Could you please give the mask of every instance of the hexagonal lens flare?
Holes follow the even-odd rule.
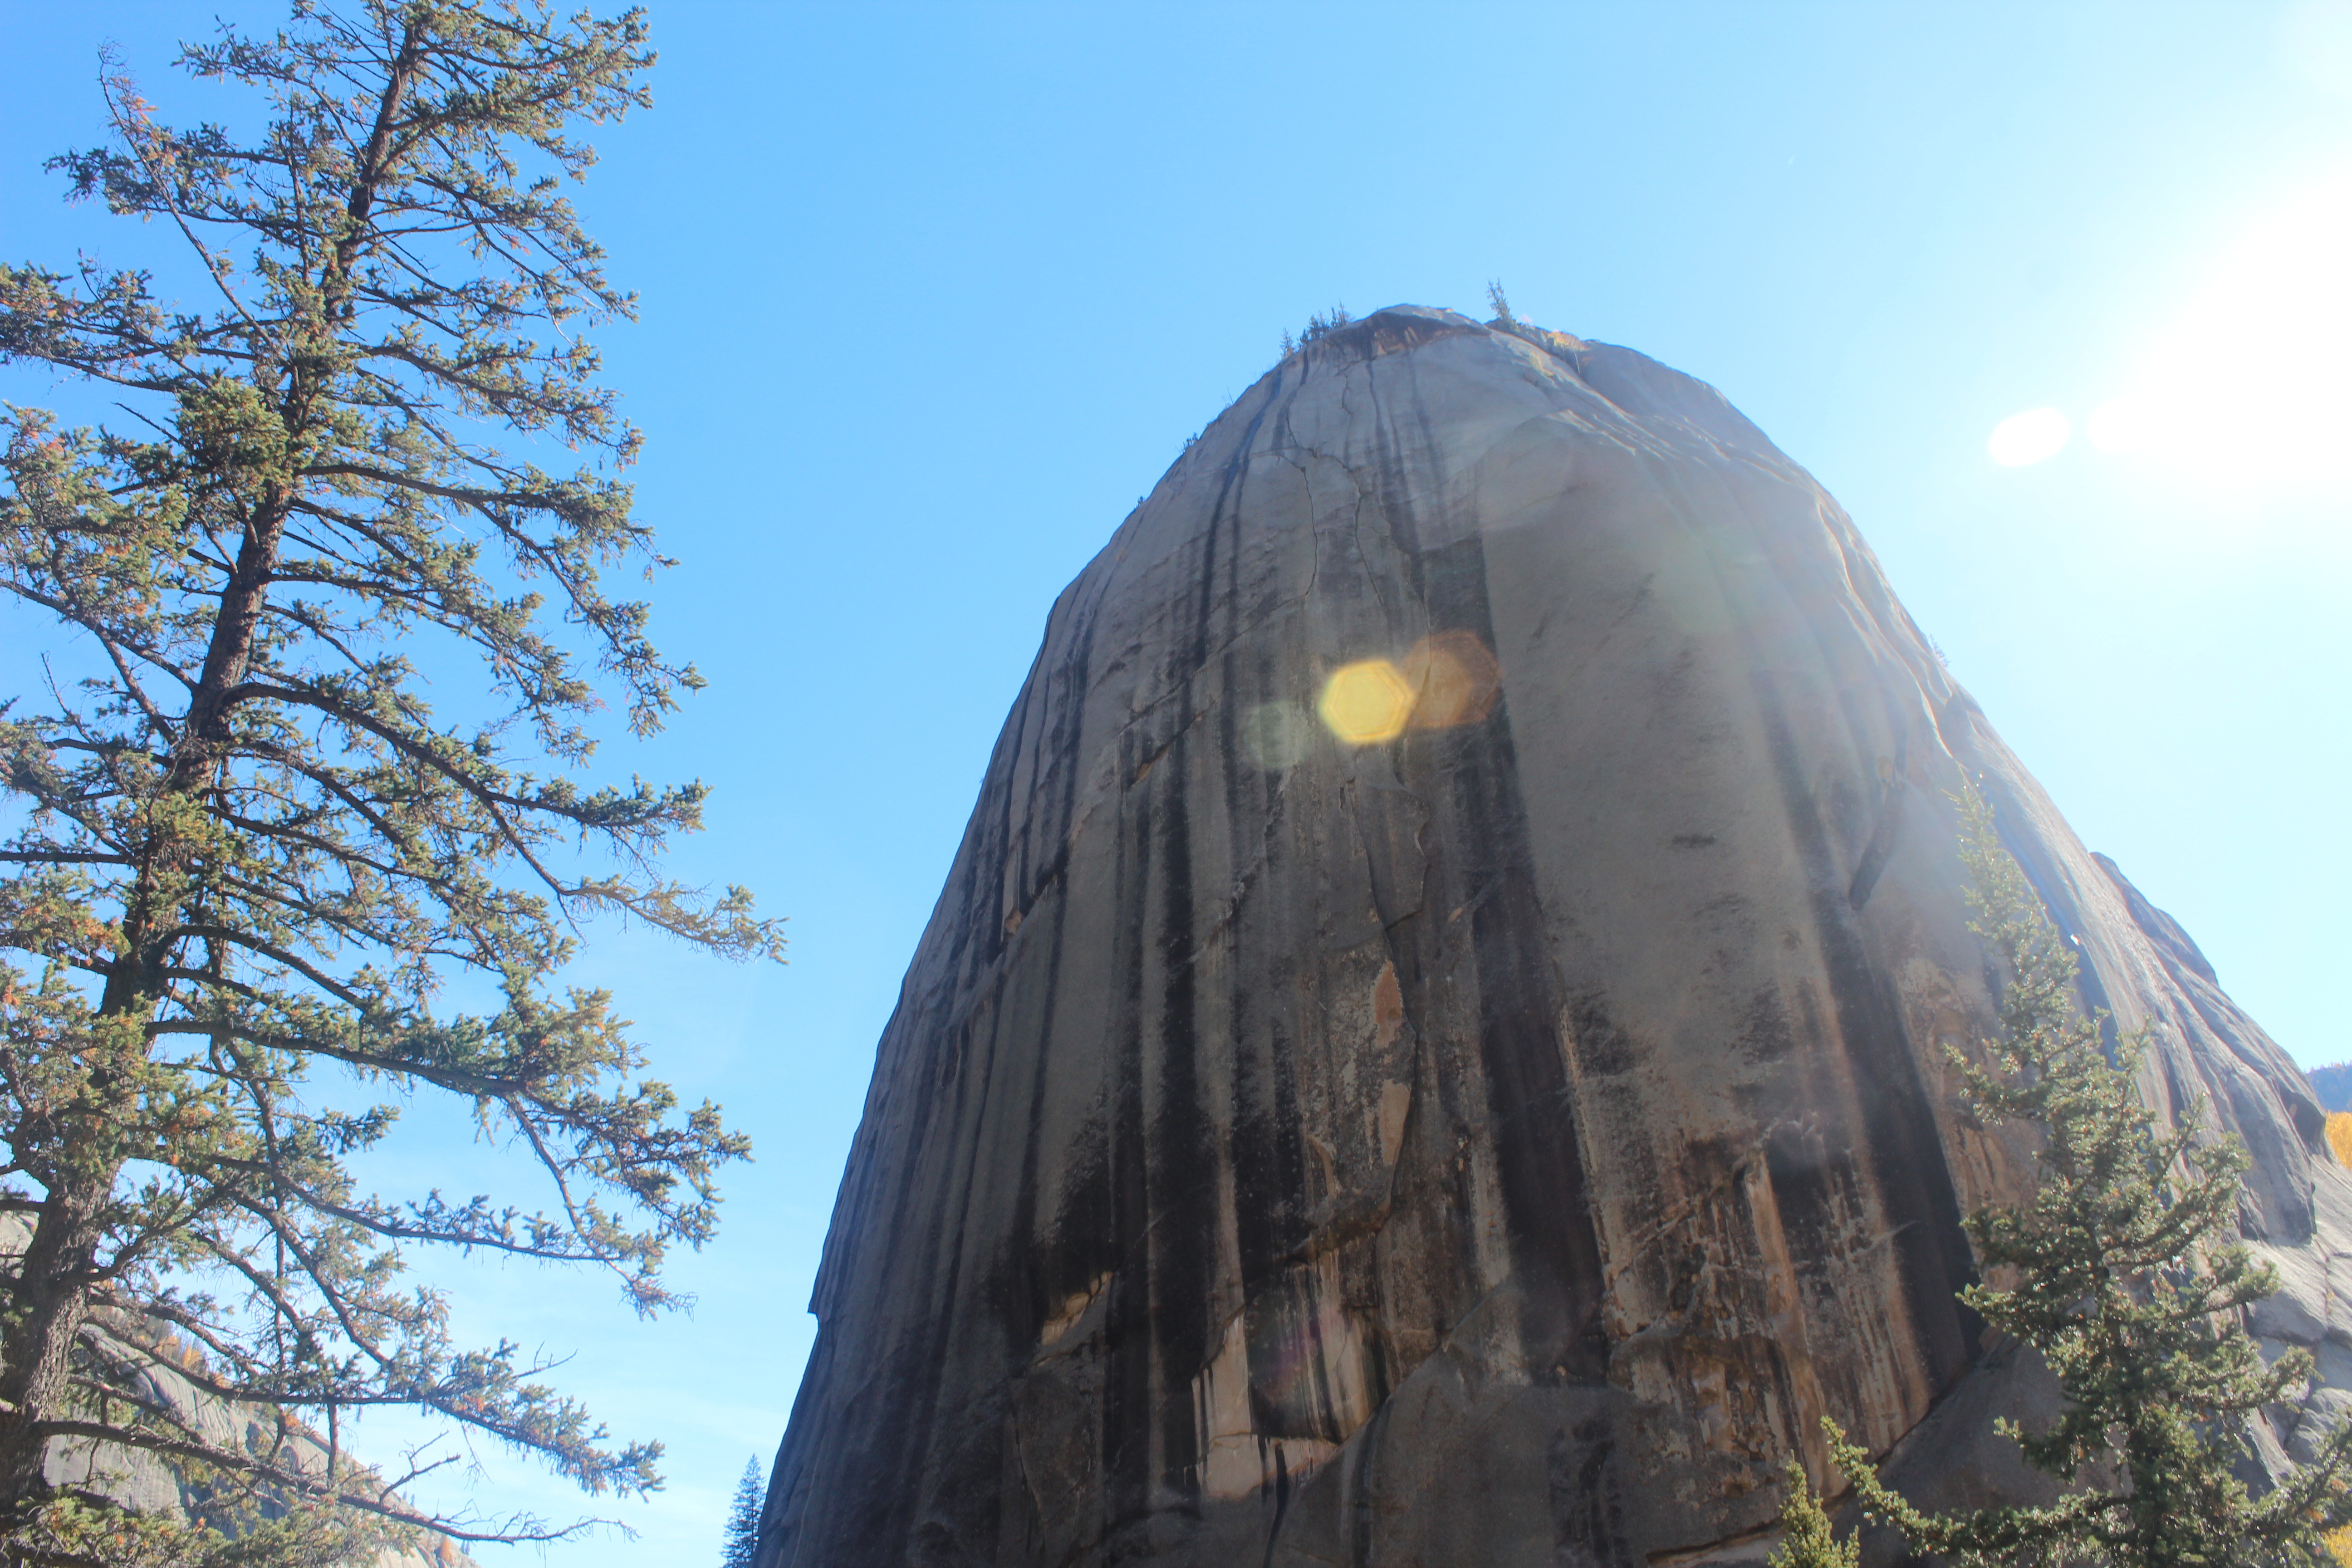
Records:
[[[1439,632],[1419,641],[1400,662],[1379,658],[1358,660],[1341,667],[1329,677],[1318,701],[1317,712],[1332,733],[1347,745],[1360,746],[1394,740],[1407,729],[1444,729],[1480,722],[1489,714],[1501,691],[1501,670],[1492,653],[1475,634],[1462,630]]]
[[[1332,672],[1317,704],[1318,716],[1338,738],[1347,744],[1359,746],[1392,740],[1403,731],[1414,707],[1415,689],[1397,665],[1387,658],[1370,658],[1349,663]]]
[[[1443,729],[1478,722],[1486,718],[1500,692],[1501,674],[1497,661],[1475,634],[1462,629],[1436,633],[1416,644],[1402,661],[1402,672],[1416,695],[1409,723],[1413,729]]]

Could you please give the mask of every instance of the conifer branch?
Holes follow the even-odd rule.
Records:
[[[2242,1313],[2280,1287],[2275,1268],[2255,1262],[2233,1232],[2250,1158],[2235,1138],[2212,1135],[2201,1100],[2190,1100],[2171,1128],[2160,1131],[2135,1081],[2151,1044],[2145,1031],[2106,1045],[2102,1016],[2076,1009],[2074,956],[2017,863],[2001,846],[1992,807],[1975,786],[1956,795],[1975,931],[1999,964],[1999,1036],[1983,1043],[1983,1062],[1951,1051],[1973,1110],[1986,1121],[2024,1122],[2041,1129],[2040,1181],[2029,1203],[1980,1208],[1965,1222],[1987,1278],[1959,1293],[1993,1330],[2029,1345],[2054,1376],[2066,1405],[2041,1429],[2000,1424],[2029,1462],[2065,1489],[2056,1501],[1930,1515],[1885,1485],[1869,1456],[1828,1415],[1821,1419],[1835,1463],[1850,1479],[1866,1515],[1898,1529],[1912,1548],[1967,1568],[2211,1568],[2241,1563],[2322,1563],[2322,1533],[2352,1520],[2352,1424],[2340,1424],[2317,1444],[2315,1458],[2258,1493],[2239,1474],[2252,1456],[2247,1423],[2309,1382],[2312,1358],[2294,1349],[2266,1363]]]

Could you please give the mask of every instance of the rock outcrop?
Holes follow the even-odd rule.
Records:
[[[2188,936],[2079,842],[1913,626],[1851,521],[1818,485],[1710,388],[1622,348],[1400,307],[1328,332],[1280,363],[1201,435],[1057,604],[880,1051],[814,1298],[821,1329],[767,1497],[762,1568],[1146,1564],[1485,1568],[1733,1559],[1759,1553],[1788,1453],[1824,1473],[1815,1415],[1832,1414],[1924,1495],[1979,1496],[2019,1480],[1985,1424],[2038,1397],[2032,1375],[1954,1298],[1974,1267],[1959,1216],[2029,1179],[2030,1147],[1964,1113],[1947,1055],[1991,1031],[1986,958],[1968,931],[1948,790],[1980,777],[2012,849],[2082,956],[2084,1002],[2156,1033],[2143,1089],[2168,1118],[2199,1104],[2256,1155],[2242,1226],[2288,1273],[2258,1328],[2319,1350],[2331,1382],[2352,1386],[2352,1183],[2325,1152],[2322,1114],[2293,1063],[2228,1000]],[[2263,1430],[2273,1458],[2305,1441],[2294,1411]]]
[[[130,1320],[104,1311],[82,1328],[85,1340],[98,1344],[111,1363],[142,1364],[132,1383],[140,1397],[164,1410],[221,1448],[271,1455],[282,1440],[289,1452],[279,1459],[316,1475],[326,1472],[328,1449],[307,1427],[298,1426],[281,1440],[271,1407],[232,1405],[184,1375],[203,1362],[199,1352],[158,1319]],[[82,1438],[52,1438],[44,1468],[49,1484],[102,1497],[142,1513],[185,1520],[204,1512],[204,1497],[174,1466],[154,1452]],[[476,1561],[449,1538],[432,1533],[410,1543],[383,1546],[365,1568],[477,1568]],[[25,1215],[0,1213],[0,1300],[4,1298],[32,1232]]]

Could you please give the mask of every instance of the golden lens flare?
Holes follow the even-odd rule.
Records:
[[[1444,729],[1479,722],[1487,716],[1500,692],[1501,672],[1493,655],[1475,634],[1461,629],[1438,633],[1422,640],[1405,657],[1401,670],[1415,695],[1409,723],[1414,729]]]
[[[1414,708],[1415,689],[1396,664],[1383,658],[1352,662],[1332,672],[1318,702],[1318,713],[1327,727],[1344,743],[1360,746],[1393,740],[1403,731]]]
[[[2326,1133],[2332,1151],[2340,1163],[2352,1167],[2352,1112],[2336,1111],[2329,1114],[2326,1126]]]
[[[1478,723],[1487,717],[1501,691],[1501,669],[1490,650],[1475,634],[1462,629],[1435,633],[1415,644],[1400,663],[1384,658],[1361,659],[1336,669],[1326,684],[1316,708],[1325,725],[1344,743],[1360,746],[1394,740],[1407,729],[1435,730]],[[1245,742],[1262,767],[1276,764],[1256,755],[1260,748],[1274,751],[1255,731],[1266,716],[1254,710]]]

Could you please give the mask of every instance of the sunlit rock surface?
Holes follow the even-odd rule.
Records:
[[[1927,1499],[1984,1496],[2018,1481],[2013,1449],[1982,1433],[1992,1411],[2046,1403],[2047,1389],[1954,1300],[1973,1268],[1960,1215],[2020,1187],[2027,1145],[1964,1114],[1946,1054],[1990,1030],[1984,955],[1968,932],[1948,789],[1981,774],[2011,847],[2082,953],[2086,1003],[2158,1032],[2145,1090],[2169,1115],[2201,1098],[2258,1158],[2243,1224],[2288,1270],[2260,1327],[2352,1370],[2348,1191],[2303,1076],[2224,995],[2189,939],[2082,845],[1927,647],[1838,505],[1712,389],[1626,350],[1401,307],[1326,335],[1266,374],[1192,445],[1055,606],[879,1056],[814,1300],[822,1328],[768,1496],[762,1568],[1155,1564],[1505,1568],[1760,1556],[1787,1453],[1823,1472],[1816,1415],[1835,1415]],[[2275,1455],[2308,1439],[2289,1416],[2263,1436]]]

